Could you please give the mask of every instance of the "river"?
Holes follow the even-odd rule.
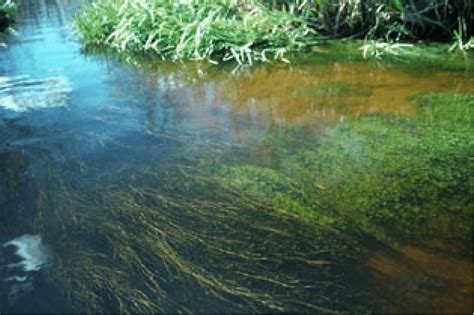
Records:
[[[169,63],[141,58],[125,61],[110,54],[84,50],[74,34],[73,15],[84,2],[77,0],[21,0],[14,32],[5,38],[7,46],[0,49],[0,243],[0,312],[236,312],[472,312],[472,175],[472,119],[474,80],[471,67],[455,69],[421,62],[371,62],[357,58],[329,57],[331,49],[319,51],[291,65],[264,65],[232,73],[232,67],[190,63]]]

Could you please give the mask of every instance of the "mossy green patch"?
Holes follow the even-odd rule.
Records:
[[[462,239],[467,246],[472,239],[472,207],[469,201],[472,184],[472,156],[473,149],[472,136],[473,132],[472,115],[474,100],[474,94],[461,94],[443,93],[439,94],[423,94],[413,98],[419,109],[419,114],[410,118],[385,115],[369,115],[348,121],[333,128],[322,136],[315,135],[313,142],[303,141],[298,150],[275,150],[276,158],[279,162],[278,168],[243,165],[235,165],[225,169],[221,174],[227,181],[256,196],[261,196],[286,212],[293,212],[302,219],[312,221],[320,217],[344,230],[363,234],[392,245],[407,240],[413,240],[430,237]],[[275,145],[282,148],[291,136],[272,139]],[[265,145],[272,145],[270,140]]]
[[[371,91],[367,88],[366,88],[352,84],[337,82],[329,82],[325,83],[320,83],[313,86],[307,89],[303,89],[299,92],[315,97],[337,97],[348,96],[352,97],[356,96],[367,96],[371,94]]]
[[[261,167],[250,165],[246,165],[241,167],[234,167],[225,169],[219,174],[225,178],[231,178],[233,183],[240,187],[243,191],[251,195],[255,198],[267,204],[271,207],[283,213],[293,215],[297,215],[310,218],[324,225],[329,225],[334,223],[334,218],[323,215],[316,210],[319,206],[317,203],[301,184],[301,182],[295,181],[284,174],[270,168]]]

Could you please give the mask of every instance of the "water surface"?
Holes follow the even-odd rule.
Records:
[[[414,63],[409,67],[347,59],[322,58],[293,65],[262,66],[235,74],[225,68],[198,64],[172,64],[143,61],[130,66],[103,55],[85,54],[73,35],[72,17],[82,1],[54,0],[22,1],[15,34],[7,36],[8,48],[0,48],[0,238],[3,244],[0,254],[0,310],[29,312],[104,311],[165,312],[296,311],[303,312],[372,311],[472,312],[472,206],[470,200],[471,166],[468,157],[472,142],[473,72],[449,70]]]

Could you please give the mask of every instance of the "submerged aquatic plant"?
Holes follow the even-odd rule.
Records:
[[[265,145],[275,154],[274,159],[278,161],[278,169],[263,165],[229,165],[219,173],[226,181],[278,209],[293,213],[305,222],[316,222],[332,229],[346,231],[342,234],[360,233],[392,247],[404,240],[414,241],[428,237],[460,240],[467,253],[472,252],[472,207],[469,200],[472,185],[470,155],[473,149],[469,139],[474,129],[472,122],[472,110],[474,106],[474,96],[470,94],[447,94],[425,94],[414,97],[412,101],[417,103],[420,113],[412,118],[393,117],[388,115],[364,116],[350,120],[311,141],[296,133],[293,140],[291,130],[281,138],[270,138]],[[294,148],[299,138],[301,142],[299,150]],[[292,147],[290,154],[285,147]],[[285,146],[285,140],[292,144]]]
[[[87,312],[191,312],[220,311],[263,312],[290,311],[327,313],[358,310],[348,278],[339,264],[365,250],[364,241],[373,239],[392,246],[404,238],[412,241],[429,236],[461,239],[468,247],[472,238],[472,211],[467,207],[469,200],[471,143],[473,95],[448,93],[420,95],[414,98],[420,115],[411,117],[381,116],[367,115],[345,121],[321,135],[297,128],[270,130],[266,139],[241,143],[228,151],[207,142],[204,151],[165,150],[164,140],[177,145],[202,142],[202,135],[170,130],[154,132],[152,139],[161,152],[150,150],[150,143],[127,141],[109,144],[108,151],[118,157],[103,164],[103,158],[72,156],[60,164],[53,157],[46,163],[41,152],[34,155],[39,170],[48,175],[31,178],[23,151],[0,160],[0,191],[0,209],[3,221],[8,223],[0,228],[14,228],[35,221],[34,227],[24,227],[42,234],[54,257],[54,273],[61,282],[60,294],[66,295],[76,310]],[[330,84],[323,87],[323,93],[330,87],[332,93],[343,93],[356,87]],[[128,161],[126,152],[133,151],[138,155],[146,151],[150,159]],[[263,152],[271,152],[271,162],[261,158]],[[33,219],[25,220],[33,209],[39,209]],[[244,158],[254,151],[258,158]],[[10,217],[5,209],[13,209]]]
[[[175,167],[147,167],[140,172],[135,168],[125,168],[96,182],[101,187],[72,194],[66,192],[65,198],[69,198],[69,209],[61,215],[61,223],[69,231],[63,235],[63,246],[55,246],[59,259],[58,277],[64,281],[66,293],[77,306],[86,311],[156,312],[251,311],[282,311],[286,310],[327,313],[336,310],[346,310],[347,306],[337,296],[349,296],[351,291],[340,285],[341,272],[338,268],[329,244],[336,239],[327,237],[324,230],[316,232],[289,217],[284,219],[276,212],[266,210],[260,201],[251,199],[218,180],[190,166],[179,165]],[[123,178],[134,178],[123,187],[117,186]],[[293,248],[291,255],[287,253],[288,246]]]
[[[243,3],[223,0],[215,1],[177,1],[161,0],[157,1],[137,0],[122,1],[108,0],[94,0],[77,18],[76,22],[80,35],[86,44],[102,44],[120,51],[130,51],[155,54],[164,59],[179,60],[183,59],[206,60],[213,62],[233,60],[240,64],[251,64],[256,61],[280,60],[287,62],[285,56],[287,52],[304,49],[315,42],[315,32],[309,27],[304,19],[289,12],[269,8],[256,0]]]

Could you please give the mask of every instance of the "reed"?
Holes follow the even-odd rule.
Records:
[[[99,45],[123,52],[154,54],[163,59],[176,60],[207,60],[213,63],[232,60],[240,64],[251,64],[257,61],[279,60],[289,62],[284,56],[289,52],[299,51],[318,43],[322,36],[337,38],[363,38],[369,42],[383,43],[384,53],[392,51],[401,41],[428,40],[449,42],[455,40],[455,46],[465,50],[471,48],[473,13],[471,1],[453,0],[249,0],[242,1],[228,0],[183,0],[179,1],[161,0],[94,0],[77,17],[76,23],[80,36],[88,47]],[[370,50],[381,52],[380,46],[366,45]]]
[[[459,27],[464,41],[468,41],[472,35],[472,27],[474,18],[472,1],[456,0],[315,0],[311,1],[303,0],[273,0],[268,2],[277,7],[291,7],[296,6],[305,16],[310,17],[311,25],[320,32],[333,37],[344,37],[395,40],[411,40],[450,41],[455,31],[459,32]]]
[[[228,1],[224,0],[214,1],[197,0],[193,1],[179,1],[159,0],[155,1],[137,0],[122,1],[108,0],[96,0],[77,17],[77,27],[84,42],[89,45],[102,44],[122,52],[127,51],[156,54],[163,59],[176,60],[186,59],[197,60],[208,60],[214,63],[233,60],[240,64],[251,64],[256,61],[279,60],[286,61],[285,54],[291,51],[301,50],[315,43],[315,31],[311,29],[303,18],[285,10],[273,9],[258,1]]]

